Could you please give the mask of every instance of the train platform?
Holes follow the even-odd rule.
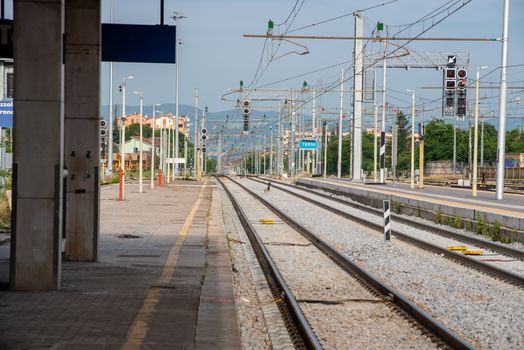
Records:
[[[410,184],[401,182],[389,182],[385,185],[380,185],[377,187],[370,188],[371,184],[353,183],[345,179],[337,180],[334,181],[341,181],[347,183],[356,188],[365,188],[372,191],[376,190],[383,193],[403,195],[418,199],[437,201],[440,203],[458,206],[473,206],[486,208],[505,215],[524,218],[524,195],[504,193],[504,201],[497,200],[495,192],[479,190],[476,197],[472,197],[472,190],[465,188],[449,187],[429,185],[425,185],[423,189],[419,189],[415,183],[415,188],[411,189]]]
[[[411,208],[429,211],[435,213],[439,212],[451,216],[458,216],[475,220],[479,215],[490,222],[499,222],[503,227],[524,231],[524,196],[515,194],[505,194],[503,202],[496,200],[495,193],[479,190],[476,198],[472,197],[471,190],[456,188],[450,188],[426,185],[424,189],[411,189],[409,184],[401,183],[374,184],[370,183],[357,183],[344,179],[330,178],[326,179],[312,178],[299,178],[296,183],[343,192],[366,204],[387,199],[398,202]],[[379,206],[375,202],[373,206]]]
[[[233,288],[233,280],[219,196],[214,182],[178,181],[165,187],[151,190],[145,185],[146,193],[138,193],[138,185],[127,185],[127,199],[123,202],[116,201],[117,188],[112,184],[101,189],[101,224],[99,261],[95,263],[63,262],[62,288],[56,292],[22,292],[0,291],[0,349],[24,348],[83,349],[217,349],[241,349],[241,341]],[[5,248],[0,259],[0,280],[6,281],[7,263]]]

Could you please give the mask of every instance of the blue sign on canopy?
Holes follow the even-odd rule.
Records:
[[[4,100],[0,101],[0,127],[12,127],[13,125],[13,100]]]
[[[301,140],[300,139],[299,144],[300,149],[318,149],[318,141],[316,140]]]
[[[175,36],[176,26],[158,25],[142,25],[120,24],[112,24],[104,23],[102,26],[102,61],[111,62],[132,62],[155,63],[175,63],[175,52],[176,48],[175,41]]]

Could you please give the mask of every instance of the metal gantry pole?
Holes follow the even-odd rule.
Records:
[[[139,148],[139,193],[143,193],[143,146],[142,148],[143,140],[143,94],[141,93],[139,94],[140,98],[140,107],[139,105],[140,113],[140,122],[139,129],[140,127],[139,136],[139,143],[140,141]]]
[[[472,196],[475,197],[477,196],[477,158],[478,146],[477,148],[478,142],[478,116],[479,94],[479,89],[480,69],[477,69],[476,78],[475,98],[474,133],[474,139],[473,162],[473,170],[472,177],[473,175],[472,188]]]
[[[113,62],[110,62],[109,67],[109,131],[108,154],[108,165],[106,170],[108,175],[112,175],[113,165],[113,124],[114,120],[113,109]],[[114,22],[113,21],[113,16],[114,2],[115,1],[111,0],[110,7],[110,23]]]
[[[475,105],[474,128],[474,140],[473,163],[473,175],[472,192],[472,196],[475,197],[477,196],[477,186],[478,172],[477,167],[478,163],[477,159],[478,151],[478,125],[479,103],[479,98],[480,70],[488,67],[485,66],[477,68],[476,79],[476,84]]]
[[[283,172],[283,132],[282,117],[282,113],[283,103],[281,103],[279,107],[279,112],[278,116],[279,120],[278,125],[277,146],[277,162],[276,166],[277,172],[277,176],[282,176]]]
[[[292,181],[294,182],[295,174],[295,163],[296,159],[295,154],[295,134],[296,114],[295,109],[294,92],[292,88],[291,93],[291,122],[290,145],[290,161],[291,159],[290,166],[290,176]]]
[[[507,75],[508,49],[509,17],[509,12],[510,0],[504,0],[503,21],[502,49],[500,82],[499,103],[499,122],[498,129],[497,152],[496,192],[496,200],[502,200],[504,195],[505,162],[505,145],[506,123]]]
[[[186,17],[177,12],[176,11],[174,17],[176,25],[175,32],[175,42],[176,46],[175,51],[176,75],[176,85],[175,108],[175,121],[176,125],[175,130],[176,130],[175,135],[175,143],[174,158],[179,158],[179,132],[178,134],[179,126],[178,128],[179,122],[179,68],[180,64],[179,47],[180,44],[179,39],[179,20]],[[173,162],[173,180],[175,173],[175,167],[178,168],[178,166]]]
[[[313,139],[319,143],[318,140],[318,134],[317,136],[318,131],[317,127],[316,104],[316,90],[313,86],[313,90],[312,111],[312,127]],[[317,174],[317,168],[316,157],[318,153],[318,149],[312,151],[312,157],[314,166],[312,170],[312,174],[315,175]]]
[[[324,142],[324,150],[323,169],[323,177],[326,178],[327,172],[327,153],[328,145],[327,147],[328,135],[328,127],[326,122],[324,129],[325,129]]]
[[[482,116],[481,121],[481,137],[480,156],[480,165],[482,169],[484,166],[484,119]]]
[[[373,134],[374,152],[374,163],[373,172],[374,182],[377,182],[378,178],[377,177],[377,139],[378,119],[378,109],[376,103],[374,105],[374,130]]]
[[[453,173],[455,176],[456,172],[456,128],[456,121],[453,125]]]
[[[199,163],[199,159],[197,156],[197,148],[199,148],[198,129],[198,88],[195,88],[195,106],[194,110],[195,114],[194,127],[194,141],[193,166],[195,175],[196,177],[197,163],[198,161]]]
[[[384,47],[383,70],[383,77],[382,100],[382,110],[381,131],[381,135],[385,135],[386,127],[386,110],[387,104],[386,100],[387,72],[387,41],[384,41]],[[379,178],[380,183],[385,183],[385,148],[380,147],[380,162],[381,166],[380,171],[380,180]],[[381,139],[381,145],[383,142]]]
[[[122,170],[122,184],[121,186],[122,190],[122,194],[121,199],[124,200],[125,198],[125,150],[124,152],[125,144],[125,120],[126,98],[126,81],[133,78],[133,76],[128,76],[123,79],[122,84],[122,106],[121,111],[122,109],[121,128],[120,148],[121,156],[121,164],[120,166]]]
[[[415,184],[415,175],[414,173],[415,169],[414,165],[415,147],[415,139],[414,135],[415,129],[415,91],[413,90],[409,90],[412,94],[412,120],[411,141],[411,171],[410,188],[414,190]]]
[[[363,44],[361,39],[355,39],[354,44],[354,71],[353,114],[352,151],[352,181],[361,181],[362,157],[362,113],[363,79],[363,75],[364,51]],[[361,12],[354,13],[355,19],[355,36],[362,36],[363,32],[363,16]]]
[[[343,101],[344,79],[344,69],[342,69],[341,78],[341,82],[340,87],[341,85],[340,96],[339,121],[338,130],[338,145],[337,166],[337,178],[341,178],[342,158],[342,136],[343,106]]]
[[[168,117],[167,134],[167,154],[166,173],[166,182],[170,184],[170,167],[171,149],[172,148],[171,141],[171,126],[172,118]]]
[[[153,112],[152,121],[152,138],[151,159],[151,165],[150,188],[154,189],[155,167],[156,148],[155,141],[155,127],[156,108],[157,104],[153,104],[152,114]]]
[[[272,175],[274,174],[273,167],[273,133],[272,126],[270,126],[270,156],[269,163],[270,175]]]

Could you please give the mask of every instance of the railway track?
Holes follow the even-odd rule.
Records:
[[[524,287],[524,277],[511,271],[491,265],[462,254],[447,249],[412,236],[398,230],[393,229],[392,234],[403,241],[410,244],[443,256],[464,265],[520,287]],[[383,226],[361,216],[352,214],[316,200],[312,198],[287,189],[282,186],[283,185],[349,206],[382,217],[383,213],[380,210],[324,194],[309,189],[279,182],[275,187],[275,182],[272,180],[273,187],[317,206],[351,221],[357,222],[374,230],[379,232],[383,232]],[[393,220],[413,227],[431,232],[461,242],[472,244],[511,257],[524,261],[524,253],[522,251],[484,240],[429,225],[397,215],[392,215]],[[249,179],[262,183],[268,182],[256,178],[250,177]]]
[[[395,310],[416,323],[435,338],[442,345],[455,349],[474,349],[472,345],[463,338],[433,318],[426,312],[397,291],[389,287],[357,265],[344,254],[339,251],[288,216],[276,207],[254,192],[232,179],[227,180],[232,183],[264,206],[291,228],[307,239],[313,245],[337,265],[349,274],[351,278],[356,279],[381,300],[394,306]],[[320,343],[300,308],[299,303],[294,297],[290,288],[286,287],[285,282],[264,245],[263,241],[257,234],[256,230],[243,209],[246,203],[239,203],[226,184],[219,179],[234,207],[245,229],[250,232],[250,240],[257,245],[257,250],[262,253],[259,259],[270,270],[269,274],[277,277],[279,288],[276,294],[284,295],[284,299],[289,313],[295,324],[297,331],[303,338],[302,344],[309,348],[318,348]]]

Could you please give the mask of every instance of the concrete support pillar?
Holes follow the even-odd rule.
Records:
[[[61,245],[62,227],[64,104],[63,77],[64,0],[14,0],[14,67],[16,71],[14,89],[15,102],[14,133],[13,198],[10,286],[15,290],[57,290],[60,286],[61,264]]]
[[[74,261],[96,261],[98,254],[99,216],[99,160],[100,138],[99,133],[100,111],[100,55],[101,15],[100,0],[65,0],[65,165],[68,172],[66,190],[65,258]]]

